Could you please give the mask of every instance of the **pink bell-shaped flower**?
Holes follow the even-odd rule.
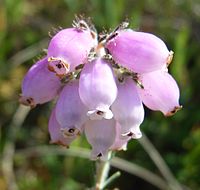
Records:
[[[84,67],[81,73],[80,79],[79,92],[80,97],[83,103],[87,106],[89,110],[87,114],[90,118],[91,119],[100,119],[104,118],[107,119],[111,119],[113,116],[112,112],[110,109],[110,107],[116,98],[117,94],[117,88],[113,74],[112,68],[111,67],[105,60],[101,58],[97,58],[91,62],[88,62]]]
[[[83,104],[79,96],[78,90],[79,86],[79,84],[78,80],[74,80],[65,85],[65,86],[60,94],[56,107],[56,117],[61,127],[61,129],[66,136],[75,136],[79,134],[83,129],[83,125],[88,119],[87,114],[86,116],[87,111],[87,107]]]
[[[48,127],[50,135],[51,140],[50,143],[53,144],[58,144],[66,147],[69,148],[69,146],[71,143],[77,136],[72,136],[74,137],[70,136],[68,137],[64,136],[61,130],[61,127],[56,118],[55,113],[55,109],[53,109],[50,117]]]
[[[25,76],[22,83],[22,94],[19,100],[22,104],[34,107],[38,104],[42,104],[52,100],[53,99],[57,96],[60,91],[62,87],[62,85],[60,81],[54,74],[49,71],[47,67],[48,63],[47,58],[43,58],[43,59],[39,61],[30,68],[28,72]]]
[[[104,160],[107,158],[107,154],[110,148],[114,142],[116,137],[116,123],[114,119],[106,120],[107,119],[103,119],[101,120],[89,120],[85,123],[84,128],[86,137],[91,146],[92,146],[91,159],[95,160],[96,159],[99,157],[100,157],[100,159]]]
[[[128,142],[131,138],[132,137],[126,136],[122,136],[121,133],[122,129],[121,129],[122,127],[117,121],[116,126],[116,137],[114,143],[110,148],[110,150],[117,150],[115,151],[125,150],[123,151],[127,150],[127,146]]]
[[[48,55],[47,53],[49,64],[49,70],[50,70],[56,73],[56,75],[62,78],[64,76],[69,72],[73,71],[77,65],[84,64],[87,59],[87,57],[92,47],[97,43],[95,35],[91,35],[91,31],[88,29],[83,30],[76,28],[67,28],[69,29],[64,29],[58,32],[51,40],[48,47]]]
[[[126,30],[124,30],[118,31],[116,37],[113,38],[107,42],[106,47],[109,51],[115,61],[120,65],[136,73],[144,73],[149,72],[160,69],[166,64],[170,63],[172,59],[173,52],[169,52],[164,42],[159,38],[152,34],[143,32],[137,32],[130,29]]]
[[[161,111],[165,116],[170,116],[177,112],[181,107],[179,103],[179,98],[180,94],[178,86],[176,82],[172,76],[167,72],[162,70],[158,70],[160,71],[149,72],[151,73],[140,74],[138,77],[140,81],[142,84],[143,88],[138,87],[138,91],[143,102],[147,107],[153,110]]]
[[[118,82],[117,84],[118,90],[118,94],[116,99],[111,108],[113,112],[114,116],[114,117],[121,126],[121,135],[124,136],[128,136],[137,139],[141,137],[142,135],[139,127],[142,122],[143,122],[144,116],[144,109],[138,93],[137,90],[136,84],[134,82],[131,78],[125,78],[123,82]]]

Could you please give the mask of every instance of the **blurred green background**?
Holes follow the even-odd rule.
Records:
[[[20,85],[24,75],[30,66],[43,54],[50,38],[48,32],[53,33],[59,27],[70,27],[75,14],[82,14],[91,18],[98,31],[113,29],[123,20],[128,19],[132,29],[153,33],[163,39],[169,48],[175,52],[173,61],[169,69],[179,85],[181,92],[180,101],[184,108],[172,117],[166,119],[160,112],[153,112],[146,109],[146,117],[141,129],[154,145],[163,158],[177,180],[189,189],[198,190],[200,187],[200,87],[200,0],[194,0],[81,0],[0,0],[0,7],[0,165],[0,190],[24,190],[82,190],[93,185],[95,168],[94,163],[88,159],[57,154],[49,149],[50,153],[43,152],[39,153],[34,152],[39,146],[48,145],[49,139],[47,125],[52,103],[41,105],[30,111],[27,117],[23,119],[28,111],[19,107],[18,98],[20,91]],[[139,141],[133,140],[129,143],[127,152],[118,152],[117,156],[143,167],[159,176],[163,176]],[[122,190],[150,190],[159,189],[136,174],[132,175],[122,170],[121,176],[108,186],[108,189],[118,188]],[[73,143],[72,147],[89,147],[83,136]],[[112,166],[110,174],[118,170]],[[31,152],[22,152],[22,150],[31,150]],[[10,184],[6,186],[6,181],[10,180]],[[49,144],[50,148],[54,146]]]

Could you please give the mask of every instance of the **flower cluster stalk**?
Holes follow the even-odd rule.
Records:
[[[103,189],[105,185],[106,180],[108,176],[110,168],[110,160],[112,152],[110,151],[108,154],[108,159],[106,161],[102,161],[100,160],[96,161],[96,181],[95,190],[103,190]]]

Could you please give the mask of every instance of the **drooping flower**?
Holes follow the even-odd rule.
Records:
[[[126,151],[124,150],[127,150],[127,145],[129,140],[131,140],[131,137],[129,136],[122,136],[121,130],[122,132],[122,127],[117,121],[115,128],[116,126],[116,135],[115,140],[113,144],[110,148],[110,150],[118,151],[122,150]]]
[[[159,38],[152,34],[143,32],[137,32],[130,29],[126,30],[123,30],[117,31],[115,36],[107,42],[106,47],[109,51],[115,61],[122,66],[136,73],[144,73],[149,72],[160,69],[165,65],[170,63],[172,58],[173,52],[169,52],[164,42]]]
[[[22,93],[19,100],[22,104],[34,107],[38,104],[42,104],[52,100],[53,99],[57,96],[60,91],[62,87],[62,85],[60,81],[54,74],[49,71],[47,67],[48,63],[46,56],[45,58],[44,58],[40,60],[31,67],[25,76],[22,83]]]
[[[48,47],[48,55],[47,53],[49,64],[49,69],[54,72],[55,72],[57,76],[62,77],[66,75],[67,73],[72,71],[79,65],[85,63],[86,60],[87,62],[87,57],[91,49],[96,45],[97,41],[96,37],[92,31],[89,28],[85,22],[85,27],[79,28],[70,28],[64,29],[58,32],[51,40]]]
[[[138,75],[138,77],[143,86],[143,88],[138,88],[138,91],[141,98],[144,104],[149,108],[153,110],[158,110],[162,112],[165,116],[170,116],[172,115],[181,108],[180,104],[179,103],[180,92],[178,86],[176,82],[173,78],[168,72],[161,70],[157,71]]]
[[[117,82],[118,92],[117,98],[116,99],[112,106],[112,110],[114,115],[114,117],[121,126],[121,135],[126,136],[128,136],[136,139],[141,137],[142,135],[139,127],[140,125],[143,121],[144,117],[144,109],[142,103],[142,102],[138,94],[136,85],[132,79],[130,78],[125,78],[123,82]]]
[[[112,69],[109,63],[105,60],[101,58],[97,58],[91,62],[88,62],[84,67],[81,73],[80,79],[79,92],[80,97],[83,102],[88,108],[89,109],[88,113],[87,113],[91,120],[92,119],[100,119],[104,118],[107,119],[111,119],[113,116],[112,112],[110,109],[110,107],[116,98],[117,94],[117,87],[115,81],[115,80]]]
[[[101,120],[89,120],[85,123],[84,128],[86,137],[91,146],[92,146],[91,159],[96,160],[99,156],[102,160],[106,159],[108,151],[113,144],[115,140],[116,136],[116,123],[114,119],[108,119],[110,120],[103,119]]]
[[[63,133],[61,129],[61,127],[56,118],[55,111],[55,107],[52,111],[49,121],[48,126],[48,128],[51,140],[50,143],[53,144],[58,144],[66,147],[69,148],[69,146],[71,143],[77,136],[67,136],[63,135]]]
[[[88,119],[87,114],[86,116],[87,111],[87,107],[84,105],[80,99],[78,91],[79,85],[79,80],[75,80],[70,82],[65,86],[60,94],[56,107],[56,116],[57,120],[61,127],[61,129],[66,136],[75,136],[79,134],[83,131],[83,125]]]

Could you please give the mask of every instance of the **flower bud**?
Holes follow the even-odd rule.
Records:
[[[61,126],[61,129],[66,136],[75,136],[81,133],[83,129],[83,125],[88,119],[88,118],[86,114],[87,113],[87,109],[80,99],[78,91],[79,85],[78,81],[76,80],[77,81],[72,81],[67,84],[65,86],[60,94],[56,107],[56,116],[57,120]]]
[[[116,136],[116,126],[115,128],[116,123],[114,119],[106,120],[107,119],[104,119],[100,120],[88,120],[85,124],[84,126],[85,132],[86,137],[91,146],[92,146],[91,159],[95,160],[96,159],[99,157],[103,160],[105,160],[110,147],[111,147],[115,140]]]
[[[57,76],[62,77],[66,75],[69,72],[73,71],[75,68],[77,66],[84,63],[87,59],[87,57],[92,47],[96,44],[96,40],[89,30],[82,30],[75,28],[70,28],[62,30],[55,35],[51,40],[48,47],[48,53],[49,69],[57,74]]]
[[[104,59],[98,58],[88,63],[86,63],[81,73],[80,79],[79,92],[80,97],[84,104],[88,107],[89,111],[87,113],[91,120],[92,119],[100,119],[104,118],[106,119],[110,119],[114,116],[113,115],[110,109],[111,104],[113,103],[116,98],[117,94],[117,88],[113,74],[112,68],[111,67]]]
[[[53,109],[50,117],[48,127],[50,135],[51,140],[50,143],[54,144],[58,144],[66,147],[69,148],[69,146],[71,143],[77,136],[73,136],[72,138],[72,136],[68,137],[64,136],[61,130],[61,127],[56,118],[55,113],[55,109]]]
[[[137,32],[130,29],[126,30],[124,30],[118,31],[116,36],[107,42],[106,47],[108,49],[112,56],[115,61],[120,65],[136,73],[144,73],[149,72],[160,69],[164,66],[162,65],[168,64],[171,62],[173,53],[168,51],[168,50],[164,42],[159,38],[152,34],[143,32]]]
[[[181,107],[179,103],[179,98],[180,94],[178,86],[176,82],[170,74],[165,71],[161,70],[157,71],[156,71],[139,75],[138,77],[144,88],[138,88],[138,91],[143,102],[147,107],[153,110],[158,110],[162,112],[165,116],[170,116],[172,115],[181,108]]]
[[[34,107],[38,104],[42,104],[47,102],[53,99],[57,96],[60,91],[62,87],[62,85],[59,79],[52,73],[48,70],[47,65],[48,65],[47,58],[45,58],[39,61],[30,68],[28,72],[25,76],[22,83],[22,94],[19,100],[22,104]]]
[[[131,78],[127,78],[122,82],[117,82],[118,92],[117,98],[116,99],[111,108],[113,112],[114,116],[114,117],[121,126],[121,135],[124,136],[128,136],[137,139],[141,137],[142,135],[139,128],[140,124],[143,122],[144,116],[144,109],[138,93],[137,90],[136,84],[134,82]]]

